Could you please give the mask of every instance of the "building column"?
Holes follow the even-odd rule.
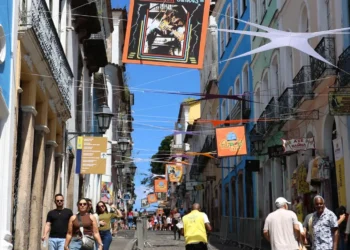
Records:
[[[44,191],[43,210],[43,215],[42,224],[44,225],[46,222],[46,216],[49,211],[53,208],[54,198],[54,182],[55,160],[55,156],[54,158],[55,148],[57,146],[48,141],[46,144],[45,159],[45,172]]]
[[[62,163],[63,155],[59,153],[56,153],[55,156],[55,185],[54,183],[55,189],[55,194],[62,193],[62,181],[61,177],[62,169]]]
[[[71,153],[70,152],[67,161],[68,161],[67,176],[67,192],[66,203],[66,207],[69,208],[73,210],[75,206],[74,205],[74,190],[75,164],[75,159],[73,154]]]
[[[36,84],[34,80],[30,82],[25,82],[22,84],[23,92],[21,100],[22,104],[21,108],[22,112],[21,137],[21,145],[18,159],[20,167],[18,179],[18,190],[16,194],[17,196],[17,204],[16,202],[17,210],[15,216],[15,244],[14,249],[29,249],[29,220],[30,214],[31,194],[32,172],[34,138],[34,128],[35,122],[34,117],[36,116],[37,112],[35,108],[36,90]]]
[[[45,134],[49,133],[49,129],[47,126],[48,102],[47,101],[37,104],[38,114],[36,117],[36,124],[41,124],[35,126],[34,146],[33,163],[32,189],[31,200],[30,220],[29,243],[29,249],[40,249],[40,240],[42,233],[41,221],[44,216],[46,220],[46,214],[42,214],[43,198],[43,185],[44,181],[45,159]]]

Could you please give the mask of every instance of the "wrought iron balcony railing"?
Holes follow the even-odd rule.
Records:
[[[260,134],[264,135],[266,132],[266,124],[265,117],[266,119],[265,111],[263,111],[258,120],[256,126],[256,131]]]
[[[245,119],[249,119],[249,117],[251,113],[251,104],[250,99],[251,101],[250,94],[249,92],[244,92],[243,95],[244,101],[243,99],[242,106],[242,118]]]
[[[266,124],[266,132],[270,130],[275,123],[276,122],[275,119],[277,118],[278,114],[278,104],[274,97],[272,97],[267,106],[265,110]]]
[[[347,47],[339,57],[338,62],[338,68],[340,69],[338,74],[339,76],[339,83],[341,87],[348,85],[350,82],[350,75],[347,73],[350,72],[350,46],[348,47]]]
[[[279,116],[287,116],[287,115],[292,113],[293,109],[294,102],[293,89],[292,87],[287,87],[278,99]]]
[[[294,78],[293,81],[294,102],[293,105],[294,107],[298,105],[302,99],[309,100],[313,98],[313,88],[311,80],[311,67],[309,66],[303,66]]]
[[[230,112],[229,117],[230,120],[238,120],[242,118],[242,107],[241,109],[242,102],[240,101],[236,101],[235,105],[234,106]]]
[[[336,73],[336,69],[330,65],[319,60],[313,57],[310,57],[311,75],[311,80],[313,80],[312,85],[313,89],[316,88],[319,81],[315,81],[318,79],[324,78],[325,76],[330,75],[335,75]],[[336,60],[335,55],[335,42],[333,37],[323,37],[317,46],[316,45],[315,51],[323,57],[334,65],[335,65]]]
[[[71,107],[71,103],[70,99],[72,86],[73,74],[63,49],[49,10],[45,0],[31,0],[30,3],[24,3],[20,15],[20,31],[24,31],[32,29],[42,50],[44,56],[47,61],[53,77],[56,82],[61,93],[65,104],[69,111]]]

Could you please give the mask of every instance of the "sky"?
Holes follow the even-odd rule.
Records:
[[[164,137],[171,134],[177,120],[181,102],[190,96],[185,96],[142,92],[142,89],[150,89],[172,91],[199,92],[199,71],[194,69],[186,69],[182,68],[127,64],[126,68],[128,83],[131,90],[135,95],[135,104],[132,108],[132,115],[134,119],[133,125],[134,131],[132,135],[134,144],[133,149],[133,157],[140,158],[149,158],[158,151],[160,143]],[[151,167],[149,162],[136,162],[137,172],[135,176],[135,191],[137,198],[134,208],[140,209],[141,199],[146,197],[144,191],[147,189],[139,183]],[[112,0],[112,8],[122,8],[129,5],[129,0]],[[159,127],[166,128],[161,130]]]

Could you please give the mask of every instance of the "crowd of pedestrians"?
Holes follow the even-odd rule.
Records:
[[[77,204],[78,213],[73,215],[72,210],[64,207],[64,198],[62,194],[56,194],[55,199],[56,209],[49,211],[43,233],[42,240],[44,246],[48,244],[49,250],[108,250],[111,244],[113,235],[117,232],[118,226],[118,220],[121,226],[124,217],[123,211],[118,210],[114,204],[110,206],[102,201],[98,202],[94,211],[91,199],[85,198],[80,199]]]
[[[350,245],[348,241],[350,230],[350,221],[346,212],[346,208],[342,206],[334,213],[325,206],[325,201],[323,197],[316,195],[313,200],[313,203],[315,211],[307,215],[302,224],[295,212],[289,210],[289,203],[283,196],[276,199],[275,204],[277,209],[268,215],[265,221],[263,232],[265,238],[270,242],[272,250],[283,250],[287,249],[292,250],[304,250],[308,249],[317,250],[350,250]]]

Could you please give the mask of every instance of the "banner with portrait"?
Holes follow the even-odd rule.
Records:
[[[209,16],[210,0],[205,0],[130,0],[130,4],[123,56],[123,63],[146,64],[164,66],[180,67],[201,69],[203,65],[204,52]]]
[[[147,196],[148,202],[149,204],[156,203],[158,201],[157,197],[155,193],[151,194],[148,194]]]
[[[183,166],[181,165],[172,164],[168,164],[167,166],[166,164],[166,174],[170,182],[180,182],[182,178],[183,174]]]
[[[160,193],[156,193],[156,194],[158,201],[166,201],[167,199],[167,193],[161,192]]]
[[[166,179],[158,179],[154,180],[154,192],[159,193],[167,193],[168,189],[168,184]]]
[[[110,182],[101,181],[101,187],[100,200],[108,204],[111,204],[109,203],[113,202],[113,184],[114,183]]]
[[[149,202],[148,204],[148,199],[147,198],[143,198],[142,200],[141,198],[141,206],[142,208],[146,208],[150,207]]]

